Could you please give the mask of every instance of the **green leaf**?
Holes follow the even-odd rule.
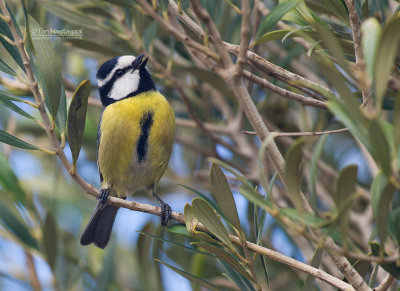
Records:
[[[200,242],[195,242],[190,244],[195,245],[205,249],[206,250],[216,255],[219,259],[224,261],[228,264],[239,274],[245,277],[254,282],[256,281],[254,279],[249,272],[245,270],[238,260],[238,259],[234,257],[229,253],[222,248],[213,244]]]
[[[311,262],[311,266],[315,268],[319,268],[321,262],[323,251],[323,249],[319,248],[317,248],[315,252]],[[315,277],[310,274],[308,275],[307,276],[303,287],[303,291],[309,291],[314,290],[315,286],[314,288]]]
[[[362,35],[362,46],[364,58],[368,74],[372,81],[374,77],[374,71],[375,59],[381,35],[381,27],[379,23],[376,18],[372,17],[363,22],[361,27]]]
[[[389,222],[388,226],[391,233],[396,239],[399,245],[400,243],[400,207],[398,207],[390,212]]]
[[[65,129],[67,117],[67,104],[64,86],[63,82],[62,84],[62,89],[60,98],[60,102],[56,118],[56,123],[57,127],[61,132],[65,132]]]
[[[15,76],[18,74],[10,67],[1,59],[0,60],[0,71],[1,71],[9,75]]]
[[[375,68],[374,80],[374,84],[376,99],[376,104],[380,106],[383,97],[386,91],[387,86],[389,79],[390,73],[394,66],[396,57],[400,43],[400,35],[399,31],[400,23],[400,10],[391,17],[386,24],[383,29],[382,35],[376,55],[374,68]]]
[[[395,261],[394,263],[390,263],[380,264],[380,266],[397,279],[400,279],[400,268]],[[371,251],[373,256],[381,256],[382,252],[384,256],[387,257],[387,255],[382,248],[380,244],[374,241],[375,242],[370,242]]]
[[[300,199],[301,191],[300,192],[301,175],[299,175],[299,167],[302,160],[303,154],[302,150],[305,140],[301,138],[296,140],[288,150],[285,160],[286,161],[285,166],[285,182],[289,193],[291,197],[292,201],[297,209],[302,209],[302,203]]]
[[[7,51],[15,61],[22,70],[25,71],[25,70],[21,56],[16,46],[12,45],[6,41],[3,37],[0,37],[0,42]],[[0,33],[1,33],[6,36],[11,40],[14,41],[14,39],[8,25],[4,20],[0,18]],[[11,16],[12,16],[12,12],[7,8],[8,9]]]
[[[13,196],[13,201],[18,202],[24,202],[26,198],[26,195],[20,185],[17,177],[11,167],[10,167],[8,162],[5,156],[0,151],[0,184],[2,189]]]
[[[268,14],[261,23],[259,27],[255,37],[256,41],[263,35],[271,28],[287,13],[299,4],[302,1],[294,0],[288,0],[275,6]]]
[[[349,165],[342,169],[339,174],[336,185],[335,199],[335,203],[338,209],[342,208],[343,204],[348,197],[356,191],[358,166],[356,165]]]
[[[116,245],[115,241],[107,248],[107,252],[104,258],[102,264],[101,263],[102,268],[99,274],[99,276],[97,280],[96,279],[97,283],[95,290],[102,291],[106,291],[110,290],[110,286],[114,279],[114,274],[116,270],[115,260],[116,256]]]
[[[240,221],[238,215],[235,202],[227,180],[224,174],[217,164],[213,163],[211,169],[210,175],[211,185],[211,190],[218,204],[228,220],[238,231],[241,231]]]
[[[57,251],[58,233],[57,229],[56,222],[51,212],[48,212],[46,216],[45,221],[43,227],[43,243],[42,241],[44,254],[46,255],[47,261],[53,271],[55,270],[55,266],[57,255]]]
[[[376,221],[376,227],[379,239],[383,245],[386,239],[388,222],[390,211],[390,207],[395,188],[387,179],[383,172],[379,172],[375,178],[371,187],[371,198],[372,208]]]
[[[10,209],[10,207],[0,203],[0,220],[2,220],[5,227],[21,242],[26,245],[35,249],[38,249],[38,245],[36,240],[32,236],[29,231],[29,229]]]
[[[217,257],[215,255],[201,251],[196,248],[194,248],[169,240],[153,235],[152,234],[141,231],[139,231],[139,233],[150,237],[160,241],[165,242],[172,245],[184,248],[185,249],[194,252],[204,255],[213,257]],[[182,225],[174,225],[177,226],[181,226],[184,228]],[[186,233],[188,234],[187,231]]]
[[[254,204],[268,211],[269,210],[272,208],[271,202],[270,202],[263,197],[262,195],[255,190],[253,189],[242,185],[242,186],[239,187],[239,194],[240,192],[243,196]]]
[[[32,41],[35,51],[36,61],[40,74],[41,85],[42,85],[46,103],[54,120],[56,117],[60,101],[60,96],[62,93],[62,87],[61,68],[58,56],[57,57],[55,53],[50,39],[44,38],[33,37]],[[30,16],[29,18],[31,30],[35,29],[38,31],[43,28],[36,22],[34,18]]]
[[[89,95],[90,95],[91,85],[89,79],[81,82],[74,92],[70,106],[68,116],[68,140],[70,145],[73,161],[73,165],[75,166],[78,158],[81,147],[86,118],[87,107]]]
[[[223,261],[219,261],[223,267],[226,273],[222,274],[225,276],[236,284],[239,288],[239,290],[244,291],[253,291],[255,290],[251,282],[244,277],[239,274],[228,264]]]
[[[0,90],[0,99],[5,100],[10,100],[20,102],[25,102],[25,100],[19,98],[12,95],[7,92],[3,91]]]
[[[201,231],[196,230],[199,221],[198,220],[195,216],[193,212],[192,207],[188,204],[186,204],[184,208],[184,215],[186,227],[188,233],[198,239],[206,241],[213,241],[213,239],[207,234]]]
[[[158,262],[164,265],[182,276],[191,281],[198,284],[203,287],[204,287],[209,290],[215,291],[219,291],[221,289],[216,286],[212,284],[208,281],[201,278],[195,276],[189,273],[174,267],[160,260],[156,259],[154,259]]]
[[[391,164],[391,149],[388,141],[382,127],[381,126],[377,118],[371,120],[368,127],[370,143],[372,148],[372,153],[375,159],[380,165],[382,169],[386,176],[390,177],[392,175]]]
[[[317,171],[318,162],[319,160],[328,135],[326,134],[320,138],[313,151],[313,153],[310,164],[310,170],[309,179],[311,187],[310,196],[310,204],[316,213],[318,209],[317,205],[318,203],[318,199],[316,191],[316,181],[318,176]]]
[[[123,51],[118,48],[119,47],[110,46],[106,44],[101,44],[92,40],[88,39],[66,39],[65,41],[71,44],[72,46],[86,50],[91,51],[98,53],[102,55],[110,56],[123,55]]]
[[[0,104],[2,104],[10,109],[15,112],[29,119],[34,120],[36,119],[25,111],[23,110],[12,102],[8,100],[4,99],[0,99]]]
[[[266,33],[259,38],[254,42],[255,45],[260,44],[271,41],[275,40],[282,39],[292,30],[288,29],[279,29],[281,30],[276,30],[269,32]]]
[[[393,122],[392,133],[393,137],[394,149],[398,149],[397,150],[395,153],[396,157],[398,154],[399,149],[400,151],[400,95],[395,98],[395,105],[393,115]]]
[[[230,240],[229,234],[222,222],[215,212],[208,203],[204,200],[200,198],[195,198],[192,202],[192,210],[194,215],[208,230],[225,244],[229,247],[234,248]]]
[[[215,211],[220,215],[227,221],[229,222],[225,215],[221,210],[217,204],[211,199],[206,195],[195,189],[188,186],[181,184],[177,184],[180,186],[188,190],[197,195],[201,198],[208,202]]]
[[[290,218],[293,220],[304,223],[308,226],[316,228],[320,228],[329,224],[330,222],[323,219],[313,214],[309,213],[299,210],[291,208],[280,208],[279,211],[281,214]]]
[[[65,5],[67,4],[51,1],[44,1],[40,0],[39,2],[41,7],[45,8],[49,12],[59,17],[67,22],[75,25],[79,27],[84,27],[89,28],[95,30],[100,30],[104,28],[97,24],[96,20],[90,16],[75,9],[70,6],[72,5]]]
[[[152,22],[146,29],[143,34],[143,40],[144,46],[146,51],[149,51],[150,46],[153,42],[155,38],[156,32],[157,34],[158,23],[156,22]]]
[[[19,148],[31,150],[39,150],[39,148],[33,145],[27,143],[21,140],[16,137],[11,135],[4,131],[0,130],[0,142],[2,142]]]

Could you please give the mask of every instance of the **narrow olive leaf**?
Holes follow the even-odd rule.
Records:
[[[50,267],[54,272],[56,263],[57,253],[58,233],[57,229],[56,222],[51,212],[47,213],[43,227],[43,235],[42,240],[43,250],[45,254]]]
[[[227,221],[229,222],[225,215],[218,206],[215,201],[214,201],[206,195],[195,189],[188,186],[181,184],[177,184],[180,186],[188,190],[197,195],[201,198],[208,202],[215,211],[222,217]]]
[[[64,85],[62,82],[62,89],[60,98],[60,102],[56,118],[56,123],[57,127],[61,132],[65,132],[65,129],[67,117],[67,104]]]
[[[213,163],[211,169],[210,175],[211,185],[211,190],[218,204],[230,223],[239,231],[241,231],[240,221],[239,219],[235,202],[227,180],[224,174],[217,164]]]
[[[355,114],[354,116],[354,111],[351,111],[347,105],[343,102],[339,100],[329,100],[328,103],[328,107],[331,112],[349,129],[351,133],[361,141],[366,147],[371,152],[371,146],[369,140],[369,133],[367,127],[363,124],[366,118],[362,117],[362,121],[361,123]]]
[[[98,25],[95,19],[90,16],[75,9],[70,7],[72,5],[66,5],[62,3],[51,1],[43,1],[39,1],[41,7],[45,8],[49,12],[72,24],[76,25],[79,27],[84,27],[89,28],[95,30],[100,30],[103,28]]]
[[[238,260],[229,253],[222,248],[218,246],[212,244],[199,242],[195,242],[191,244],[194,245],[201,247],[217,256],[219,259],[224,261],[228,264],[239,274],[254,282],[256,281],[254,279],[249,272],[245,270]]]
[[[392,131],[394,147],[395,151],[395,155],[396,157],[398,156],[398,152],[400,149],[400,95],[398,95],[395,99],[395,104],[393,116],[393,124]]]
[[[186,204],[184,208],[184,215],[186,227],[187,230],[190,235],[200,240],[209,241],[215,241],[207,234],[203,232],[196,230],[199,221],[198,220],[195,216],[193,212],[192,207],[188,204]]]
[[[108,246],[106,255],[104,257],[102,264],[101,263],[102,268],[99,274],[99,276],[97,280],[97,284],[95,288],[95,290],[102,291],[108,291],[112,281],[114,280],[114,274],[116,270],[115,257],[116,259],[116,244],[114,240],[109,246]]]
[[[311,266],[318,269],[320,265],[322,257],[323,251],[323,249],[319,248],[317,248],[314,254],[311,262]],[[308,275],[307,276],[303,287],[303,291],[310,291],[315,289],[314,284],[315,280],[315,276],[313,276],[310,274]]]
[[[305,140],[300,138],[295,142],[293,144],[289,149],[285,159],[286,163],[285,164],[285,182],[292,200],[292,201],[297,209],[302,209],[302,204],[300,197],[300,191],[301,175],[299,175],[299,167],[303,157],[302,150]]]
[[[219,239],[226,245],[232,248],[234,248],[230,240],[229,234],[225,227],[216,213],[206,201],[200,198],[195,198],[192,202],[192,206],[191,206],[194,216],[214,235]]]
[[[369,138],[374,158],[380,165],[385,175],[389,177],[392,175],[391,164],[391,149],[387,138],[377,118],[371,120],[368,127],[369,133]]]
[[[24,202],[26,198],[26,194],[25,193],[21,187],[17,177],[12,169],[9,164],[8,161],[4,155],[0,152],[0,185],[2,189],[11,195],[12,195],[13,201],[18,202]]]
[[[288,0],[275,6],[268,14],[261,23],[258,29],[255,37],[256,41],[263,35],[271,28],[287,13],[298,5],[301,1],[295,0]]]
[[[254,204],[268,211],[273,208],[271,202],[263,198],[263,196],[259,193],[253,189],[242,185],[242,186],[239,187],[239,193],[243,195],[243,196]]]
[[[10,100],[20,102],[24,102],[25,100],[19,98],[14,96],[7,92],[3,91],[0,90],[0,99],[5,100]]]
[[[230,265],[225,262],[220,260],[221,261],[219,261],[222,266],[225,273],[221,274],[226,277],[237,285],[241,291],[255,291],[255,290],[252,283],[246,278],[237,273]]]
[[[35,118],[19,107],[12,102],[8,100],[2,99],[0,99],[0,104],[1,104],[7,107],[13,111],[21,115],[22,116],[26,117],[26,118],[34,120]]]
[[[149,51],[150,46],[153,42],[155,38],[155,36],[157,32],[158,27],[158,23],[156,22],[152,22],[146,29],[144,32],[143,36],[143,40],[144,46],[146,51]]]
[[[98,53],[102,55],[111,56],[121,55],[124,53],[117,47],[107,46],[107,44],[101,44],[92,40],[88,39],[80,39],[76,38],[78,39],[66,39],[65,41],[71,44],[72,46],[86,50],[91,51]]]
[[[28,227],[11,211],[9,207],[4,204],[0,204],[0,218],[3,222],[3,224],[6,228],[8,230],[21,242],[26,245],[35,249],[38,249],[38,245],[37,242],[30,233]]]
[[[308,226],[316,228],[320,228],[330,224],[330,222],[315,215],[310,213],[304,212],[304,211],[291,208],[280,208],[279,211],[282,215],[292,219],[292,220],[306,224]]]
[[[335,203],[338,209],[341,208],[346,199],[352,194],[356,191],[358,166],[356,165],[349,165],[342,169],[339,174],[336,184],[335,201]]]
[[[58,110],[62,88],[61,68],[59,59],[56,55],[54,51],[53,46],[50,39],[44,38],[34,37],[32,41],[34,48],[36,60],[37,65],[40,73],[41,78],[40,78],[44,93],[47,105],[52,116],[54,120]],[[31,30],[35,29],[38,31],[42,29],[33,17],[30,16],[29,19]]]
[[[25,71],[25,70],[21,56],[18,51],[17,47],[9,43],[2,37],[0,37],[0,42],[7,51],[15,61],[22,70]],[[10,40],[14,41],[14,39],[7,23],[1,18],[0,19],[0,33],[4,35],[10,39]],[[9,10],[10,16],[13,13]]]
[[[275,40],[282,39],[292,30],[288,29],[282,29],[280,30],[276,30],[269,32],[266,33],[259,38],[254,42],[255,45],[260,44],[271,41]]]
[[[0,71],[1,71],[9,75],[15,76],[17,75],[15,71],[9,66],[1,59],[0,60]]]
[[[21,140],[16,137],[11,135],[4,131],[0,130],[0,142],[1,142],[20,148],[30,150],[39,150],[39,148],[33,145],[27,143]]]
[[[187,225],[175,224],[173,225],[171,225],[166,228],[167,231],[173,233],[188,236],[190,236],[190,234],[187,229],[186,226]]]
[[[317,208],[318,200],[316,190],[316,181],[318,176],[317,173],[317,168],[318,162],[320,159],[320,157],[328,135],[326,134],[321,137],[317,143],[313,151],[313,153],[310,164],[310,170],[309,179],[311,187],[310,196],[310,204],[314,211],[317,212],[318,206]]]
[[[400,243],[400,207],[398,207],[390,213],[388,228],[389,232],[390,230],[391,235],[395,237],[399,245]]]
[[[376,222],[376,227],[379,238],[382,244],[384,244],[387,234],[388,221],[390,212],[390,208],[395,188],[388,180],[382,172],[379,172],[375,178],[371,187],[371,198],[372,208],[375,216]]]
[[[195,276],[189,273],[174,267],[160,260],[156,259],[154,259],[158,262],[164,265],[192,282],[199,284],[200,286],[204,287],[208,290],[218,291],[221,289],[216,286],[208,281],[201,278]]]
[[[86,118],[87,107],[89,95],[90,95],[91,85],[89,79],[81,82],[79,86],[76,89],[73,95],[69,109],[68,116],[68,139],[72,154],[73,164],[75,166],[78,158],[81,147]]]
[[[394,263],[389,263],[381,264],[379,265],[394,277],[399,280],[400,278],[400,268],[395,261]],[[377,242],[373,241],[374,242],[370,242],[371,251],[373,256],[381,256],[382,252],[385,257],[387,257],[387,255],[383,250],[381,245]]]
[[[192,252],[195,252],[204,255],[212,257],[216,257],[216,256],[210,253],[205,252],[198,250],[200,249],[190,247],[186,245],[182,244],[169,240],[156,236],[146,232],[140,231],[139,232],[139,233],[147,236],[160,241],[163,242],[176,246],[181,247]],[[179,224],[178,226],[180,226]]]
[[[399,31],[400,23],[400,11],[398,11],[388,20],[383,29],[381,39],[376,55],[374,69],[375,67],[374,77],[374,83],[376,102],[378,105],[382,103],[381,101],[386,91],[387,85],[389,80],[390,74],[394,66],[396,57],[400,43],[400,35]]]
[[[366,65],[367,71],[371,81],[373,80],[374,76],[374,71],[375,59],[377,50],[381,35],[381,27],[378,21],[375,17],[371,17],[362,23],[361,29],[362,35],[362,46],[364,58]]]

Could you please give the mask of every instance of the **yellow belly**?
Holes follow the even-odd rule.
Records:
[[[153,91],[140,94],[136,96],[116,102],[106,107],[103,113],[100,126],[101,134],[98,152],[98,163],[100,171],[103,176],[102,188],[112,187],[112,195],[123,197],[131,195],[141,187],[147,187],[158,182],[164,173],[169,160],[173,145],[175,133],[175,117],[172,109],[168,102],[160,93]],[[141,137],[144,115],[152,113],[152,122],[148,131],[146,155],[142,159],[138,153],[138,144],[141,138],[143,149],[143,144],[144,136]]]

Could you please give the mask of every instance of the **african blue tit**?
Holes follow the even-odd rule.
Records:
[[[161,205],[161,224],[166,227],[171,215],[171,208],[156,195],[155,186],[166,170],[173,146],[175,134],[175,115],[170,105],[164,96],[157,91],[151,75],[146,67],[147,59],[140,55],[135,58],[134,56],[120,56],[107,61],[100,67],[97,73],[97,78],[100,96],[104,110],[100,119],[97,138],[98,154],[98,163],[101,187],[99,202],[84,231],[80,241],[83,246],[92,243],[101,248],[105,248],[109,241],[113,224],[119,207],[105,204],[109,195],[124,198],[135,193],[138,189],[145,187],[150,195],[157,199]]]

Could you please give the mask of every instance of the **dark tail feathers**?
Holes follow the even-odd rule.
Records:
[[[119,208],[115,206],[111,205],[103,205],[99,203],[96,208],[90,219],[88,224],[85,229],[81,237],[80,242],[83,245],[88,245],[94,243],[98,247],[104,249],[109,241],[112,229],[117,212]]]

